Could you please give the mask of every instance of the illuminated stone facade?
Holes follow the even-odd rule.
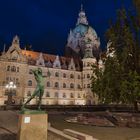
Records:
[[[18,36],[15,36],[11,45],[7,51],[3,51],[0,57],[0,70],[1,68],[0,77],[0,105],[3,105],[7,99],[7,95],[6,93],[11,91],[7,91],[5,87],[8,82],[13,81],[17,86],[15,93],[12,97],[13,103],[17,104],[21,104],[32,94],[35,89],[36,85],[36,80],[35,82],[34,76],[31,71],[31,69],[36,69],[39,67],[43,70],[43,75],[47,76],[45,83],[45,90],[42,101],[43,105],[74,105],[97,104],[98,100],[93,94],[90,89],[91,85],[91,77],[93,73],[91,67],[93,64],[97,64],[95,56],[91,54],[93,54],[93,46],[98,49],[100,43],[94,30],[89,26],[88,32],[90,33],[85,36],[84,42],[84,46],[83,57],[75,57],[72,55],[69,57],[61,57],[53,55],[46,54],[42,52],[29,51],[21,49],[19,40]],[[88,25],[86,18],[83,11],[81,11],[78,20],[77,25],[82,24]],[[71,36],[68,40],[68,44],[76,41],[71,39],[75,36]],[[33,99],[30,104],[37,104],[37,99]],[[102,67],[102,62],[100,59],[99,63],[100,67]],[[77,27],[78,28],[76,31],[81,28]],[[92,36],[89,35],[92,34]]]

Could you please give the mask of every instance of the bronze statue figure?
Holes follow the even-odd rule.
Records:
[[[44,93],[44,79],[46,78],[43,78],[47,76],[43,76],[42,71],[42,70],[43,69],[39,68],[35,70],[32,70],[33,73],[35,77],[35,79],[37,83],[36,89],[35,90],[31,96],[31,97],[27,99],[27,101],[23,104],[22,109],[23,110],[24,110],[26,105],[34,98],[37,96],[38,98],[39,96],[38,106],[38,110],[40,110],[42,97]]]

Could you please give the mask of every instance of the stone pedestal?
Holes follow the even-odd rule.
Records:
[[[45,112],[43,113],[39,113],[39,111],[36,113],[20,114],[19,117],[18,127],[17,140],[47,140],[47,130],[48,120],[48,116]]]

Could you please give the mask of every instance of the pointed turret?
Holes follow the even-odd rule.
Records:
[[[44,57],[43,59],[43,54],[41,53],[40,52],[39,57],[36,62],[36,65],[39,66],[40,65],[41,66],[45,66]]]
[[[12,44],[15,45],[13,44],[18,44],[19,46],[19,37],[16,35],[13,39]]]
[[[72,57],[68,67],[69,70],[76,70],[74,60]]]
[[[60,60],[58,55],[57,55],[55,60],[53,64],[53,68],[60,68],[61,70],[61,65]]]
[[[88,25],[88,23],[86,15],[83,9],[83,5],[81,3],[81,9],[79,13],[79,16],[77,22],[77,26],[79,24],[83,24]]]

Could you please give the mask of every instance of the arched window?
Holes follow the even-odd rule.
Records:
[[[19,72],[19,67],[17,67],[17,72]]]
[[[80,79],[80,75],[78,75],[78,79]]]
[[[31,96],[31,91],[28,91],[27,94],[27,96]]]
[[[58,92],[55,92],[55,95],[54,95],[57,99],[58,95]]]
[[[11,69],[12,72],[16,72],[16,67],[14,66],[12,66]]]
[[[82,87],[78,84],[77,87],[79,89]]]
[[[92,65],[88,62],[87,65],[88,67]]]
[[[7,71],[10,71],[10,66],[7,66]]]
[[[66,84],[64,82],[63,84],[63,88],[66,88]]]
[[[66,94],[64,92],[63,94],[63,98],[66,98]]]
[[[70,85],[70,88],[74,88],[74,84],[72,82]]]
[[[74,96],[72,92],[70,95],[71,98],[74,98]]]
[[[59,77],[59,73],[57,71],[55,74],[55,77]]]
[[[47,87],[50,87],[50,82],[47,82]]]
[[[66,78],[66,74],[64,72],[63,77],[64,78]]]
[[[59,83],[57,82],[55,82],[55,88],[58,88],[59,87]]]
[[[87,88],[90,88],[90,84],[87,84]]]
[[[32,86],[32,81],[30,79],[28,82],[28,86]]]
[[[48,92],[46,92],[46,97],[50,97],[50,93]]]
[[[87,78],[90,78],[90,74],[87,74]]]
[[[81,96],[78,92],[78,98],[81,98]]]
[[[74,78],[74,75],[72,74],[70,74],[70,78]]]

